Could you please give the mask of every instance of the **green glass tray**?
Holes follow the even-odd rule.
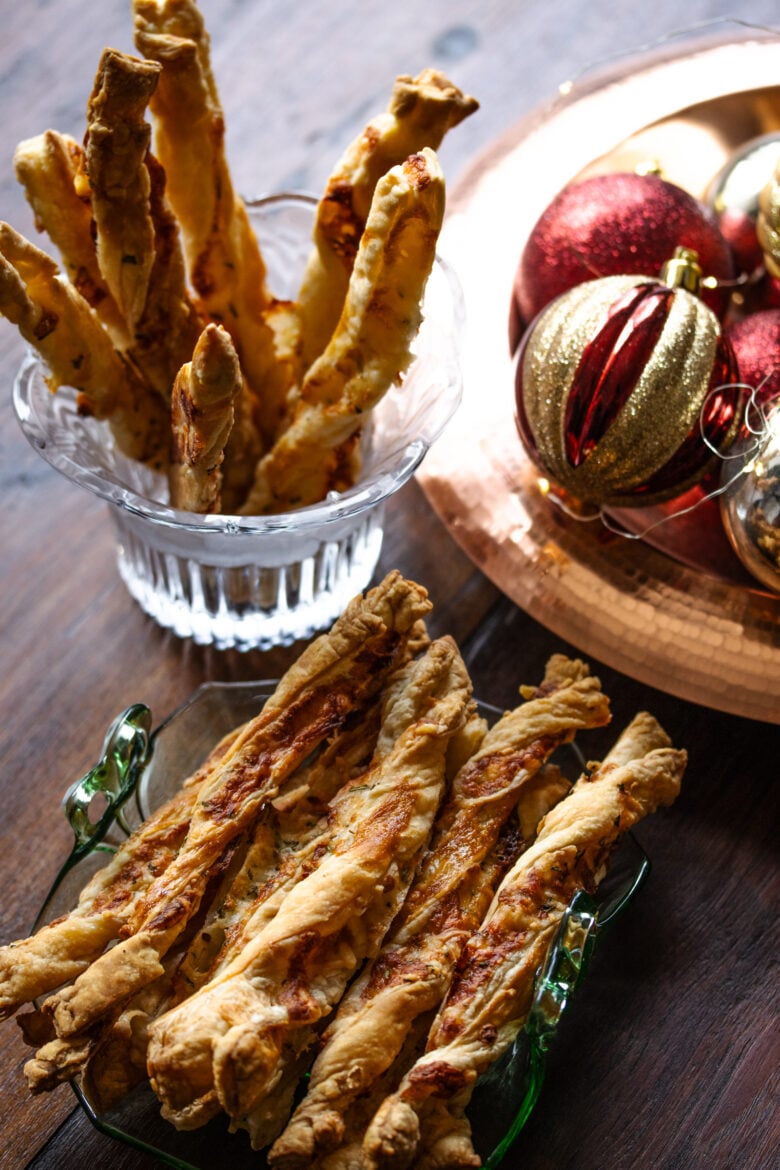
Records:
[[[70,910],[82,887],[129,832],[173,794],[183,779],[198,767],[218,738],[257,713],[276,686],[272,679],[254,683],[207,683],[153,732],[151,711],[141,703],[128,707],[109,728],[97,766],[68,789],[62,805],[74,832],[74,847],[60,870],[36,920],[35,928]],[[526,1026],[500,1061],[478,1083],[468,1112],[477,1151],[486,1170],[498,1168],[529,1117],[542,1088],[546,1055],[599,936],[629,903],[649,873],[649,860],[630,833],[623,841],[595,898],[580,892],[568,907],[537,980],[533,1003]],[[100,1113],[75,1081],[72,1087],[89,1120],[102,1133],[147,1153],[177,1170],[210,1170],[229,1161],[231,1170],[262,1170],[266,1160],[252,1149],[245,1133],[229,1134],[227,1120],[218,1118],[199,1130],[180,1133],[160,1117],[158,1104],[149,1086],[141,1086],[112,1110]],[[556,754],[555,761],[569,779],[574,780],[584,767],[580,753],[572,745]],[[501,714],[496,709],[480,703],[482,713],[491,721]]]

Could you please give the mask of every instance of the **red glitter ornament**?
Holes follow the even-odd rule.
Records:
[[[730,208],[722,212],[718,217],[718,226],[724,238],[730,245],[738,270],[751,275],[763,265],[763,252],[756,233],[755,219],[745,211],[737,208]]]
[[[735,354],[739,371],[740,380],[757,392],[756,399],[760,404],[764,404],[780,396],[780,309],[769,309],[753,314],[725,328],[724,333]]]
[[[731,282],[735,274],[732,251],[721,233],[712,212],[683,189],[656,176],[633,173],[615,173],[596,176],[564,188],[543,213],[533,229],[523,251],[514,284],[517,314],[527,325],[554,297],[588,280],[609,275],[633,275],[654,276],[679,245],[696,252],[704,275]],[[724,312],[730,296],[728,289],[704,290],[701,297],[719,316]]]
[[[749,282],[738,293],[737,300],[744,314],[753,314],[772,309],[780,309],[780,280],[765,272],[757,278]]]

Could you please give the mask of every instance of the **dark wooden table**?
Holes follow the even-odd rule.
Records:
[[[643,824],[638,835],[653,859],[653,875],[633,908],[603,943],[554,1050],[541,1103],[508,1162],[536,1170],[735,1170],[769,1170],[780,1148],[777,1112],[777,841],[778,727],[732,718],[655,692],[595,662],[620,727],[638,708],[650,709],[691,757],[683,793],[674,809]],[[10,389],[24,346],[6,323],[0,325],[0,364],[7,389],[0,403],[2,510],[2,669],[0,676],[2,818],[0,941],[24,935],[70,843],[58,802],[65,787],[92,763],[110,719],[132,701],[144,701],[161,719],[204,681],[278,676],[296,651],[238,654],[198,648],[158,629],[130,600],[115,571],[106,506],[58,477],[25,443],[11,414]],[[452,181],[483,148],[571,75],[596,60],[665,34],[682,23],[674,2],[658,2],[639,19],[605,0],[590,3],[501,0],[477,6],[458,0],[279,4],[269,0],[203,0],[228,127],[228,147],[237,186],[247,194],[298,187],[318,191],[344,144],[382,107],[394,75],[436,64],[482,101],[481,112],[453,134],[441,154]],[[102,46],[132,48],[127,0],[1,0],[4,35],[0,41],[0,215],[28,234],[31,218],[11,173],[15,142],[51,126],[80,137],[85,103]],[[396,566],[426,585],[436,603],[434,632],[456,635],[483,700],[510,705],[521,682],[536,680],[550,652],[568,648],[514,606],[472,566],[436,518],[419,488],[411,482],[392,503],[379,573]],[[139,1170],[154,1161],[93,1131],[66,1085],[46,1098],[28,1098],[20,1071],[26,1052],[12,1022],[0,1029],[1,1167],[70,1170],[108,1166]],[[689,0],[685,24],[729,13],[721,3]],[[739,5],[741,18],[770,22],[776,6],[771,1]],[[587,748],[597,756],[609,740],[594,734]]]

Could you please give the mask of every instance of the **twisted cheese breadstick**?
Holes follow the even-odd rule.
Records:
[[[150,105],[155,121],[155,151],[166,172],[169,198],[182,230],[189,277],[207,317],[223,325],[232,335],[267,443],[273,439],[288,389],[285,368],[276,362],[273,331],[263,316],[271,301],[262,257],[244,205],[234,190],[224,148],[224,118],[211,69],[209,39],[193,0],[134,0],[135,38],[137,49],[163,69]]]
[[[447,741],[464,720],[470,697],[468,677],[452,640],[443,638],[408,668],[408,686],[415,696],[411,719],[388,754],[339,796],[333,811],[336,826],[329,851],[317,867],[290,890],[276,915],[203,990],[153,1025],[149,1059],[153,1085],[166,1102],[182,1092],[181,1057],[186,1053],[187,1076],[195,1076],[194,1051],[203,1054],[197,1065],[200,1096],[212,1078],[220,1102],[236,1125],[251,1123],[251,1113],[278,1082],[284,1070],[284,1045],[333,1009],[356,966],[378,946],[410,882],[417,857],[428,836],[443,786]],[[181,1111],[166,1108],[166,1115],[177,1121]]]
[[[309,1165],[343,1140],[349,1105],[390,1066],[400,1049],[412,1019],[440,1005],[467,937],[477,929],[503,872],[515,859],[506,842],[488,864],[509,816],[551,753],[581,728],[603,725],[609,719],[609,704],[585,666],[556,655],[549,663],[544,682],[534,698],[502,717],[456,777],[448,800],[437,818],[434,837],[405,902],[377,958],[351,987],[326,1033],[324,1045],[312,1069],[307,1094],[269,1156],[270,1164],[289,1170]],[[528,844],[537,826],[535,822],[526,829]],[[557,789],[560,798],[566,785]]]
[[[410,346],[422,321],[421,299],[434,259],[436,242],[444,211],[444,180],[436,155],[427,149],[388,172],[378,184],[349,285],[349,291],[339,324],[326,350],[307,372],[291,422],[259,466],[255,481],[242,511],[248,514],[283,511],[321,501],[330,489],[342,487],[344,448],[359,430],[365,413],[371,410],[411,360]]]
[[[535,976],[567,905],[578,888],[594,889],[600,880],[616,840],[641,817],[676,798],[686,761],[685,752],[647,744],[668,745],[668,737],[650,717],[644,714],[627,729],[616,750],[592,775],[581,778],[568,796],[544,818],[536,840],[502,882],[484,924],[466,945],[456,980],[430,1031],[427,1050],[379,1109],[366,1134],[364,1152],[368,1168],[408,1167],[419,1153],[422,1123],[428,1130],[426,1158],[430,1165],[480,1166],[472,1149],[463,1112],[477,1076],[506,1050],[522,1026],[531,1002]],[[446,1162],[436,1154],[436,1147],[446,1148]]]
[[[233,425],[234,403],[244,388],[238,358],[227,331],[210,323],[203,332],[197,344],[191,361],[183,366],[175,380],[172,398],[172,419],[173,441],[169,480],[171,503],[174,507],[199,513],[220,511],[221,467],[224,449]]]
[[[86,301],[60,272],[52,259],[5,223],[0,223],[0,312],[18,327],[23,337],[39,353],[49,369],[46,381],[52,391],[67,384],[80,392],[79,407],[83,412],[108,421],[118,447],[128,456],[162,466],[167,459],[169,420],[162,400],[141,377],[135,367],[121,356]]]
[[[144,310],[154,258],[154,229],[149,208],[150,180],[145,164],[151,131],[144,118],[148,102],[157,84],[160,68],[156,63],[142,61],[108,48],[103,53],[87,108],[87,130],[85,152],[85,168],[89,181],[92,212],[96,230],[97,259],[102,274],[132,333]]]
[[[125,345],[130,341],[127,323],[110,292],[99,267],[93,233],[93,219],[82,146],[69,136],[49,130],[42,134],[19,143],[14,154],[15,173],[33,210],[37,229],[46,232],[60,254],[64,268],[74,286],[96,313],[116,344]]]
[[[162,877],[153,881],[132,922],[135,933],[102,955],[73,984],[48,1000],[45,1006],[59,1037],[67,1040],[93,1025],[142,987],[163,974],[161,960],[199,907],[211,868],[229,844],[251,823],[263,802],[274,797],[282,781],[292,773],[313,748],[346,719],[348,713],[376,691],[403,653],[406,635],[430,608],[424,590],[394,573],[364,597],[355,598],[329,631],[310,644],[286,674],[260,714],[246,726],[201,790],[181,849]]]
[[[154,235],[154,251],[146,298],[140,318],[136,322],[129,354],[145,376],[166,402],[170,402],[174,379],[181,366],[191,358],[202,328],[202,321],[186,285],[186,273],[178,226],[166,196],[164,171],[154,156],[148,152],[145,163],[150,183],[149,209]]]
[[[347,148],[330,177],[318,208],[314,234],[315,249],[309,261],[298,298],[302,319],[304,370],[324,351],[338,322],[347,293],[349,278],[369,212],[377,183],[389,170],[426,147],[437,150],[446,132],[479,108],[476,100],[465,95],[440,72],[428,69],[415,78],[403,76],[397,78],[387,112],[373,119],[359,136]]]

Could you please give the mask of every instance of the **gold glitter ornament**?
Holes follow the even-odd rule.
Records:
[[[577,286],[549,305],[527,331],[518,354],[516,388],[518,431],[530,455],[542,472],[578,500],[591,505],[641,506],[678,495],[699,480],[734,437],[739,425],[740,394],[736,361],[716,316],[697,295],[700,274],[695,253],[679,248],[658,279],[629,276],[606,277]]]
[[[764,255],[764,262],[769,273],[776,278],[780,278],[780,162],[778,162],[770,179],[763,188],[759,197],[759,208],[756,224],[758,240]]]

